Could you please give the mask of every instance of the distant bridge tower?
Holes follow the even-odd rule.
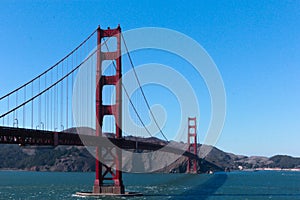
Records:
[[[197,126],[196,117],[189,117],[188,120],[188,152],[195,153],[193,154],[197,155]],[[189,158],[188,157],[187,168],[187,173],[197,173],[197,160]],[[192,171],[191,169],[192,167]]]
[[[98,47],[97,56],[96,79],[96,128],[96,136],[102,136],[103,130],[103,120],[106,115],[114,116],[115,122],[115,138],[122,138],[122,132],[121,128],[122,124],[122,86],[121,79],[122,75],[121,68],[121,29],[119,25],[116,29],[109,29],[105,30],[98,28],[97,33],[97,49]],[[112,148],[96,147],[96,177],[94,182],[93,193],[103,193],[124,194],[124,188],[121,169],[122,165],[122,151],[118,148]],[[116,93],[115,97],[116,101],[114,105],[103,105],[102,93],[104,85],[114,85]],[[115,62],[115,74],[110,76],[104,76],[102,70],[102,62],[105,60],[110,60]],[[108,39],[113,37],[116,37],[116,51],[110,52],[101,50],[101,48],[105,48],[106,44],[101,45],[101,40],[104,38]]]

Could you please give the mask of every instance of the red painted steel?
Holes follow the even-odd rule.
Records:
[[[96,136],[102,136],[103,119],[107,115],[112,115],[115,119],[115,139],[122,139],[122,132],[121,128],[122,122],[122,86],[121,79],[122,75],[121,68],[121,29],[119,25],[116,29],[111,29],[103,30],[98,27],[97,34],[97,59],[96,82],[96,116],[98,124],[96,126]],[[121,169],[122,165],[122,153],[119,148],[109,147],[96,147],[96,176],[93,189],[93,193],[105,193],[124,194],[124,187],[122,179],[122,173]],[[116,90],[116,101],[115,105],[103,105],[102,98],[102,93],[104,85],[115,85]],[[104,76],[102,73],[102,61],[109,60],[115,61],[116,74],[112,76]],[[104,37],[108,38],[115,37],[117,41],[117,47],[115,52],[105,52],[100,48],[105,48],[106,44],[101,45],[101,41]],[[109,182],[104,182],[108,180]]]
[[[196,117],[189,117],[188,120],[188,152],[190,152],[194,154],[195,155],[197,155],[197,126]],[[197,160],[195,159],[191,159],[189,156],[187,166],[187,173],[191,173],[191,161],[193,161],[193,173],[197,173]]]

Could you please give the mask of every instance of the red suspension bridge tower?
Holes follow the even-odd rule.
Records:
[[[121,66],[121,29],[119,25],[116,29],[111,29],[103,30],[98,27],[97,34],[97,56],[96,79],[96,136],[102,136],[103,132],[103,120],[106,115],[114,116],[115,122],[115,138],[117,139],[122,138],[122,86],[121,79],[122,75]],[[122,173],[121,169],[122,165],[122,154],[121,149],[112,147],[96,147],[96,177],[94,182],[93,193],[103,193],[124,194],[124,187],[122,179]],[[114,105],[103,105],[102,92],[105,85],[114,85],[116,94],[115,93],[116,101]],[[109,39],[113,37],[116,37],[116,51],[112,52],[106,52],[101,50],[101,42],[103,38]],[[111,76],[103,76],[102,63],[105,60],[110,60],[115,62],[115,74]]]
[[[188,152],[190,152],[194,154],[195,155],[197,155],[197,128],[196,117],[189,117],[188,120]],[[197,173],[197,160],[189,158],[188,157],[187,168],[187,173]],[[192,167],[192,171],[191,169]]]

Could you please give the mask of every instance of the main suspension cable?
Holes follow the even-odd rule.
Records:
[[[133,61],[128,50],[128,48],[122,33],[121,32],[121,37],[125,47],[129,60],[131,64],[131,66],[134,72],[134,74],[140,89],[145,102],[150,113],[157,127],[162,135],[167,142],[168,140],[167,138],[158,124],[158,123],[152,111],[148,102],[145,94],[142,88],[140,81],[138,77],[134,66]]]
[[[0,100],[1,100],[12,94],[29,84],[36,80],[40,77],[42,76],[51,70],[56,67],[62,62],[66,59],[76,51],[92,37],[97,31],[97,29],[95,30],[82,42],[74,49],[68,54],[52,66],[36,77],[24,84],[16,89],[1,97],[0,96]]]
[[[93,52],[84,60],[76,67],[74,68],[64,76],[62,77],[54,83],[47,88],[42,91],[34,96],[33,95],[33,90],[32,93],[32,97],[26,101],[21,104],[20,104],[16,107],[1,115],[0,118],[4,117],[5,116],[18,109],[24,105],[25,105],[30,102],[34,103],[33,102],[33,100],[40,96],[40,95],[44,94],[44,93],[52,88],[55,88],[57,85],[58,84],[74,72],[86,62],[88,62],[86,61],[98,51],[96,50]],[[33,105],[32,107],[32,113],[33,111]],[[57,102],[57,101],[58,100],[54,101]]]

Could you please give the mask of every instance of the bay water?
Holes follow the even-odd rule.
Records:
[[[61,200],[66,199],[74,200],[91,199],[133,199],[135,200],[142,199],[216,199],[220,200],[227,199],[300,199],[300,172],[276,171],[238,172],[221,173],[193,175],[195,174],[123,174],[126,191],[139,192],[145,196],[137,197],[113,197],[85,198],[76,196],[75,193],[81,191],[91,191],[94,179],[94,173],[56,172],[37,172],[15,171],[0,171],[0,199],[59,199]]]

